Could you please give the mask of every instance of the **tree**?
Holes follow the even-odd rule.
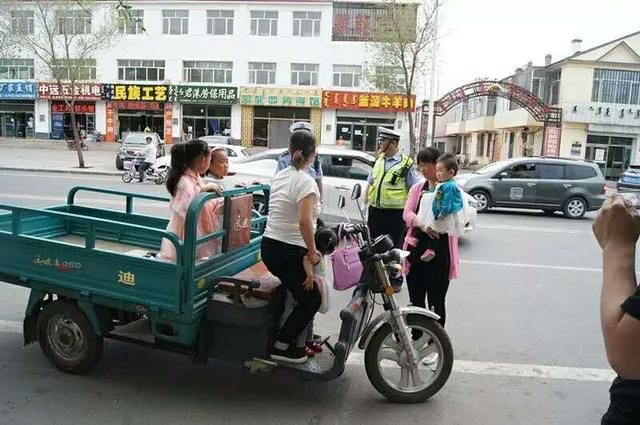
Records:
[[[98,5],[96,1],[84,0],[38,0],[30,1],[0,0],[0,41],[5,40],[17,56],[34,58],[37,68],[41,66],[57,85],[60,92],[68,88],[68,96],[64,101],[70,113],[71,128],[76,147],[79,167],[84,168],[85,164],[81,146],[75,107],[80,92],[79,82],[96,79],[95,55],[99,51],[111,47],[119,37],[119,19],[129,16],[129,7],[123,1]]]
[[[372,62],[377,66],[375,72],[368,72],[365,77],[371,85],[386,92],[402,93],[410,99],[414,96],[417,79],[424,73],[434,45],[436,36],[436,12],[441,5],[440,0],[427,0],[423,3],[405,3],[395,0],[385,0],[377,18],[368,45],[369,56],[373,58]],[[419,148],[415,128],[415,107],[406,111],[409,124],[410,154],[415,157]]]

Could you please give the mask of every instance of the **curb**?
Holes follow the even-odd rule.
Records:
[[[61,174],[84,175],[114,176],[120,176],[124,173],[122,172],[90,171],[73,170],[55,169],[48,169],[26,168],[8,167],[4,167],[0,166],[0,171],[28,172],[49,173]]]

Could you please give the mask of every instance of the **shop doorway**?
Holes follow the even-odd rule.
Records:
[[[593,135],[588,135],[587,140],[586,159],[597,163],[606,179],[611,180],[617,180],[620,174],[628,168],[630,164],[634,139],[630,138]]]
[[[34,120],[33,113],[19,112],[0,112],[0,137],[15,138],[34,138]]]
[[[164,137],[164,115],[161,113],[153,113],[146,111],[118,111],[119,129],[119,137],[122,139],[127,132],[142,132],[148,128],[154,133],[158,133],[161,139]]]
[[[377,128],[382,127],[394,130],[394,119],[366,118],[338,117],[337,122],[337,127],[336,144],[347,146],[354,150],[358,150],[368,152],[375,152],[377,149]]]
[[[183,131],[185,139],[192,139],[212,135],[231,135],[231,106],[222,105],[218,106],[214,105],[183,105]]]
[[[284,148],[288,147],[289,135],[289,127],[295,122],[301,121],[310,122],[310,109],[306,108],[257,107],[254,112],[254,128],[253,145],[258,146],[274,148]]]

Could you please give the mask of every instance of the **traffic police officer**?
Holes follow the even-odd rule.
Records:
[[[322,195],[322,187],[323,171],[317,154],[312,166],[308,168],[308,174],[316,181],[321,197]],[[277,173],[291,165],[291,152],[288,150],[279,155],[276,170]],[[307,131],[313,134],[314,129],[313,125],[307,122],[297,122],[292,124],[289,129],[292,134],[296,131]]]
[[[402,215],[403,211],[411,186],[418,182],[419,178],[415,169],[413,160],[409,156],[399,152],[399,146],[400,134],[387,128],[379,127],[378,131],[379,155],[374,164],[373,169],[368,178],[369,187],[365,194],[365,203],[369,203],[368,224],[372,238],[385,234],[390,235],[396,248],[401,248],[406,230]]]

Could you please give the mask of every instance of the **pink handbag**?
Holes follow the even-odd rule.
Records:
[[[338,228],[338,238],[339,244],[335,251],[331,254],[332,266],[334,277],[333,288],[338,291],[344,291],[357,285],[360,280],[363,270],[363,265],[359,257],[359,247],[354,237],[344,239],[342,233],[342,223]]]

